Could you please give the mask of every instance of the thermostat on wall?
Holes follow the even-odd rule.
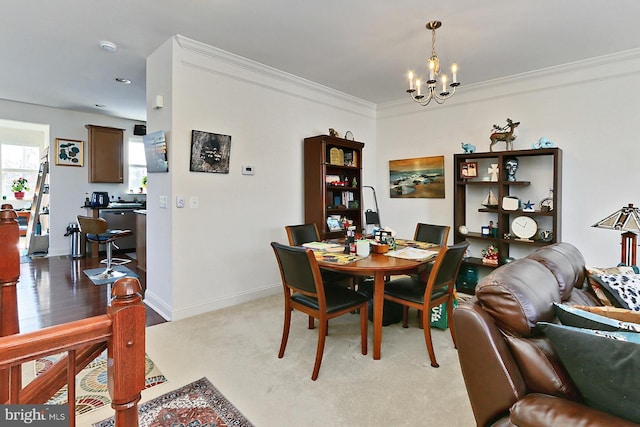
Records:
[[[252,166],[244,166],[243,164],[242,169],[242,174],[245,175],[254,175],[254,167]]]

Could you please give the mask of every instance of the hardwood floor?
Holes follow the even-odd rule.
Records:
[[[105,314],[111,289],[110,285],[94,285],[82,271],[86,269],[97,268],[105,264],[99,264],[99,258],[81,258],[75,259],[68,256],[54,257],[33,257],[30,262],[20,263],[20,279],[17,286],[18,308],[18,314],[20,326],[20,332],[28,332],[50,326],[98,315]],[[147,306],[146,326],[166,322],[166,320],[153,310]],[[125,266],[137,273],[143,289],[146,289],[146,273],[138,269],[136,259]],[[121,258],[130,258],[125,255],[117,254]]]

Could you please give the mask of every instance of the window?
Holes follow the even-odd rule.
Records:
[[[40,152],[39,147],[34,145],[24,145],[20,143],[4,142],[0,144],[0,179],[2,194],[8,200],[15,199],[11,187],[14,179],[22,177],[28,180],[29,191],[25,191],[24,200],[32,200],[37,180],[39,170]]]
[[[143,141],[141,137],[130,137],[128,144],[128,156],[129,160],[128,171],[128,175],[129,191],[132,193],[146,193],[146,185],[143,185],[143,177],[146,177],[147,172],[146,169],[146,162]]]

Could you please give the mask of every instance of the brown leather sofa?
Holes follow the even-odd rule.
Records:
[[[559,243],[542,248],[530,255],[494,270],[478,284],[475,296],[454,311],[453,318],[460,364],[477,426],[541,426],[638,426],[631,422],[582,404],[582,397],[559,360],[549,342],[536,327],[537,321],[554,322],[556,318],[553,303],[594,306],[600,303],[582,286],[585,282],[585,261],[578,249],[567,243]]]

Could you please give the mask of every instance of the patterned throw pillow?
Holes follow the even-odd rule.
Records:
[[[582,309],[561,304],[554,303],[556,314],[562,325],[596,330],[609,331],[623,331],[640,333],[640,324],[622,321],[614,319],[598,314],[587,311]],[[640,313],[633,312],[631,313],[640,314]]]
[[[611,301],[605,290],[604,291],[598,281],[592,276],[603,275],[630,274],[639,273],[636,266],[621,266],[604,268],[592,267],[587,266],[586,268],[588,275],[588,284],[590,289],[595,295],[602,305],[609,306],[613,306]]]
[[[618,304],[613,304],[634,311],[640,311],[640,275],[636,274],[616,274],[614,275],[603,275],[595,276],[600,285],[611,294]]]

